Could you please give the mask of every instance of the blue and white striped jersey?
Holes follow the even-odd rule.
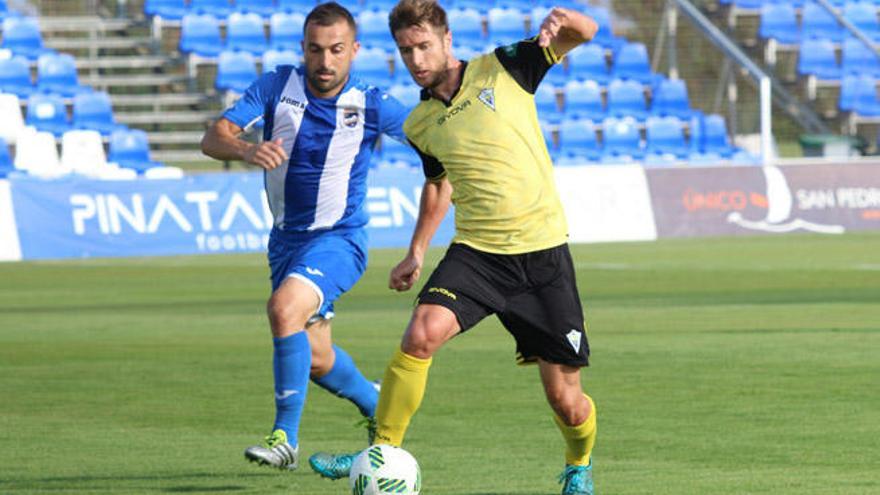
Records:
[[[362,227],[368,223],[368,215],[364,207],[367,190],[366,181],[371,154],[379,135],[384,133],[402,142],[407,142],[401,127],[409,111],[395,99],[377,88],[369,86],[352,76],[335,98],[319,98],[312,95],[306,85],[303,69],[286,65],[264,75],[254,82],[237,102],[222,115],[243,129],[263,119],[263,138],[269,140],[282,139],[282,145],[289,157],[289,161],[276,169],[265,172],[265,185],[276,229],[286,232],[316,231],[320,229]]]

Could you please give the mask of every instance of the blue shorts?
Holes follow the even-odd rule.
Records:
[[[319,297],[319,308],[315,315],[330,319],[333,315],[333,302],[342,294],[351,289],[366,269],[367,261],[367,235],[364,228],[290,234],[272,230],[268,247],[268,255],[273,293],[289,277],[296,277],[314,288]]]

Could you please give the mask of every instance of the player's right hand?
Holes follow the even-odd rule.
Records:
[[[421,271],[422,262],[413,255],[410,254],[396,266],[391,271],[389,282],[389,288],[398,291],[408,291],[418,281]]]
[[[260,167],[266,170],[271,170],[283,164],[289,158],[282,146],[282,139],[279,138],[272,141],[265,141],[251,146],[245,153],[243,158],[246,162]]]

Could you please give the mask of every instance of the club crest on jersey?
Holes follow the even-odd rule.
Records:
[[[494,92],[493,88],[484,88],[478,96],[478,99],[493,111],[495,111],[495,107]]]
[[[343,118],[342,122],[345,127],[349,128],[353,128],[357,126],[359,121],[359,112],[355,109],[347,108],[343,110]]]

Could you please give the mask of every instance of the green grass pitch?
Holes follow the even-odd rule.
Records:
[[[597,494],[880,494],[880,234],[830,237],[804,235],[575,246],[573,251],[594,357],[583,382],[600,408],[599,438],[594,454]],[[0,264],[0,494],[161,494],[345,494],[348,482],[321,480],[306,467],[288,474],[246,464],[241,451],[266,433],[272,422],[271,346],[263,309],[269,288],[263,255],[237,255]],[[559,494],[555,478],[562,468],[562,443],[542,394],[535,367],[515,367],[513,342],[493,317],[448,345],[435,358],[423,407],[414,419],[405,446],[422,464],[425,495]],[[334,336],[370,377],[380,377],[407,321],[414,295],[393,294],[385,288],[388,272],[402,251],[372,251],[370,269],[357,287],[338,302]],[[303,421],[301,447],[305,457],[317,450],[350,451],[365,445],[354,407],[312,386]],[[427,265],[432,268],[443,251],[433,250]]]

